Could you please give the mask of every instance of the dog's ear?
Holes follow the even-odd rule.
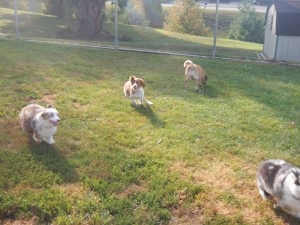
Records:
[[[145,87],[145,84],[143,80],[139,78],[137,78],[136,81],[139,87]]]
[[[136,77],[135,76],[131,76],[129,80],[131,83],[132,84],[134,84],[136,79]]]
[[[48,116],[46,115],[48,115],[46,111],[43,111],[41,115],[43,119],[46,119],[44,118]]]
[[[51,105],[52,104],[48,105],[48,108],[55,108]]]

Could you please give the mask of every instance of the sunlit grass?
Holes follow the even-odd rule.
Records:
[[[192,80],[188,89],[184,89],[183,62],[188,58],[176,56],[166,56],[30,42],[0,39],[0,99],[0,223],[9,224],[8,220],[29,224],[33,223],[72,224],[285,224],[298,224],[299,220],[291,217],[280,210],[274,210],[271,203],[264,202],[259,195],[255,181],[256,169],[261,161],[270,158],[280,158],[299,166],[299,121],[300,69],[286,66],[191,58],[205,69],[209,76],[207,87],[201,87],[199,94],[195,93]],[[22,130],[17,117],[22,107],[31,103],[52,104],[59,110],[61,122],[55,135],[55,145],[37,144],[29,140]],[[123,93],[123,84],[132,74],[146,81],[145,96],[155,104],[151,107],[135,108]],[[292,120],[297,126],[291,125]]]

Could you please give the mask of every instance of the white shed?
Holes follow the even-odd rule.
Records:
[[[267,60],[283,61],[300,62],[300,0],[274,0],[272,5],[268,8],[266,18],[265,24],[266,26],[264,43],[263,48],[263,54]]]

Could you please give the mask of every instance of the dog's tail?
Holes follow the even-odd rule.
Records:
[[[193,66],[193,62],[191,60],[187,60],[185,61],[183,66],[185,67],[189,66],[187,65]]]
[[[145,103],[148,105],[153,105],[153,103],[144,98]]]

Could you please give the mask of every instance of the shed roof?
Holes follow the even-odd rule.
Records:
[[[276,24],[275,33],[276,35],[291,36],[300,36],[300,0],[273,0],[274,5],[277,16],[276,17]]]
[[[277,12],[286,13],[300,13],[300,0],[274,0],[273,3],[274,1],[275,8]]]

